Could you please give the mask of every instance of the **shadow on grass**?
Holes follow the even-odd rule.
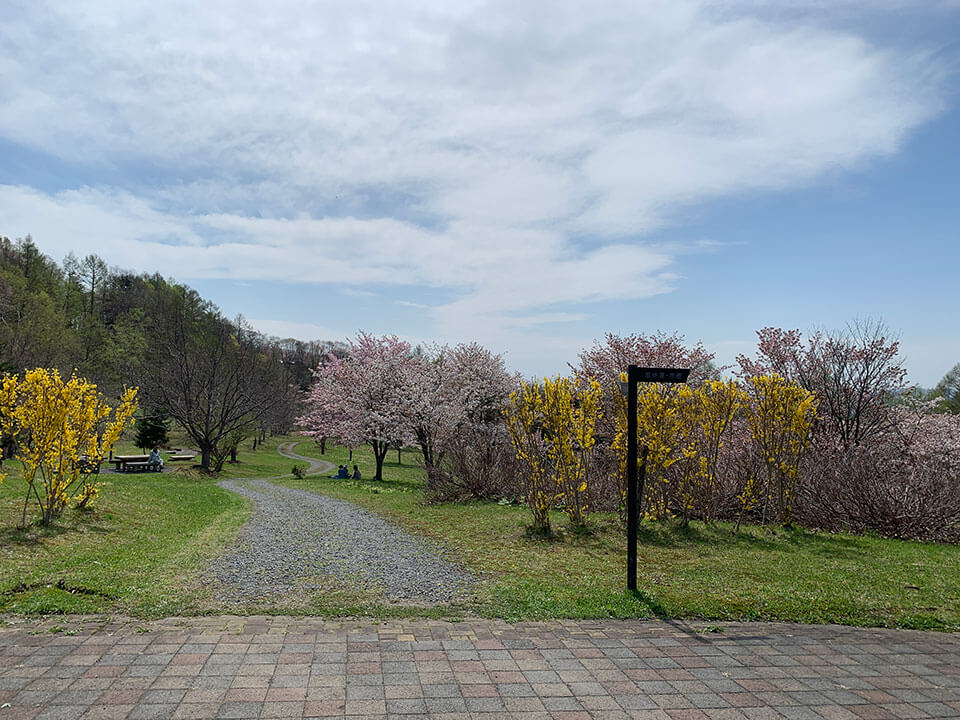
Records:
[[[31,592],[37,590],[55,590],[67,593],[73,595],[86,595],[95,596],[106,599],[115,599],[116,595],[102,591],[81,586],[69,585],[63,577],[55,583],[43,582],[37,582],[29,584],[22,582],[0,592],[0,596],[9,596]]]
[[[662,620],[667,620],[672,617],[660,602],[650,595],[640,590],[628,590],[627,592],[647,610],[656,617]]]
[[[719,543],[726,547],[737,546],[753,549],[774,550],[780,545],[779,539],[772,535],[764,536],[759,534],[751,528],[746,528],[737,533],[732,533],[730,529],[721,525],[712,526],[697,522],[684,526],[672,521],[646,522],[639,524],[638,539],[640,543],[658,547],[679,549],[704,545],[714,546]]]
[[[659,522],[645,522],[640,525],[638,539],[641,544],[657,547],[674,549],[693,548],[700,546],[711,547],[739,548],[759,551],[791,553],[799,550],[809,555],[832,559],[854,560],[862,556],[865,550],[862,538],[825,534],[798,527],[785,528],[780,526],[744,526],[737,532],[733,532],[729,523],[710,525],[697,521],[685,526],[673,521]]]
[[[103,534],[110,532],[110,529],[96,523],[95,517],[91,516],[94,511],[84,511],[86,516],[74,518],[71,522],[54,522],[49,525],[45,526],[36,521],[23,528],[12,526],[0,528],[0,545],[14,545],[22,547],[38,547],[43,545],[45,541],[55,539],[65,534],[79,531]]]

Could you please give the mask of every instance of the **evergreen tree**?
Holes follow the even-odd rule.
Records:
[[[153,413],[137,420],[135,426],[136,435],[135,440],[136,446],[144,450],[158,446],[165,445],[168,441],[169,419],[161,409],[155,409]]]

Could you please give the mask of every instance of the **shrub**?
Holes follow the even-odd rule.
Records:
[[[4,433],[18,438],[17,458],[23,464],[22,476],[27,485],[21,523],[25,527],[28,503],[32,497],[36,500],[42,524],[48,524],[65,509],[71,500],[79,507],[89,507],[98,494],[99,486],[90,479],[90,464],[81,462],[83,455],[97,465],[114,444],[136,410],[136,389],[127,389],[121,396],[120,404],[114,409],[106,403],[94,384],[74,375],[65,383],[58,371],[38,368],[24,373],[22,380],[17,375],[5,375],[0,392],[0,413]]]
[[[560,502],[573,528],[580,528],[586,524],[589,506],[589,480],[596,442],[595,431],[599,417],[603,394],[599,382],[573,380],[559,376],[552,380],[548,378],[541,383],[524,383],[520,390],[511,395],[505,416],[511,439],[525,479],[524,496],[534,515],[534,529],[549,533],[549,510]]]
[[[872,531],[890,537],[953,542],[960,540],[960,417],[925,413],[925,407],[904,407],[895,412],[895,426],[854,446],[846,447],[832,440],[832,436],[820,436],[813,449],[814,457],[799,486],[798,519],[806,525],[831,530]]]

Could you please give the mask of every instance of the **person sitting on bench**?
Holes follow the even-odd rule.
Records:
[[[163,460],[160,456],[158,448],[154,447],[150,452],[148,462],[148,466],[152,468],[156,468],[158,471],[162,471],[164,465]]]

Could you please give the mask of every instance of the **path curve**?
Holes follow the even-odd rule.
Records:
[[[379,594],[388,601],[432,604],[449,602],[464,593],[477,581],[466,571],[447,557],[442,549],[353,504],[312,492],[279,486],[264,478],[223,480],[217,484],[254,501],[254,512],[233,546],[211,566],[221,600],[240,604],[281,595],[294,590],[352,589]],[[308,462],[310,473],[332,471],[332,463],[295,454],[295,443],[283,443],[277,451],[285,457]]]
[[[333,470],[333,463],[325,460],[300,455],[294,452],[294,448],[298,443],[294,441],[279,444],[277,450],[278,454],[288,458],[307,462],[309,466],[306,474],[321,473],[325,473]]]

